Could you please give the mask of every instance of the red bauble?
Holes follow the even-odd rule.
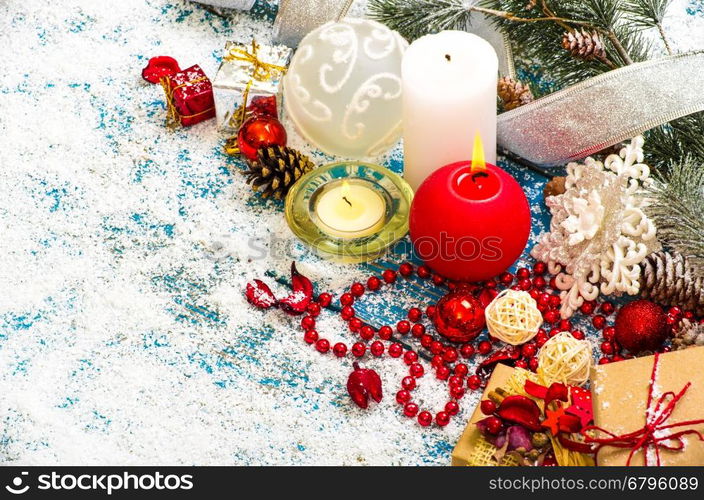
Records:
[[[661,307],[647,300],[636,300],[622,307],[617,314],[615,322],[615,340],[623,347],[632,353],[637,353],[648,350],[657,350],[668,337],[667,318]]]
[[[529,205],[523,190],[516,180],[499,167],[489,164],[483,172],[471,172],[471,162],[459,162],[442,167],[429,176],[417,190],[412,204],[409,221],[411,237],[418,255],[435,271],[444,277],[458,281],[477,282],[496,276],[511,266],[524,250],[531,228],[531,219]]]
[[[275,117],[263,115],[256,115],[246,120],[238,132],[238,146],[241,153],[247,158],[251,160],[257,160],[257,151],[261,148],[272,146],[286,146],[287,140],[287,134],[281,122]]]
[[[437,304],[433,318],[433,323],[438,332],[449,341],[463,343],[468,342],[476,338],[485,326],[484,309],[479,301],[467,290],[461,288],[444,296]]]

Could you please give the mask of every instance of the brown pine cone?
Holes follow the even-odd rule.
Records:
[[[704,324],[694,323],[687,319],[682,319],[678,327],[673,332],[674,337],[672,342],[674,350],[679,350],[699,346],[704,346]]]
[[[642,297],[667,306],[678,306],[686,310],[690,310],[699,315],[704,314],[704,277],[697,276],[687,258],[676,252],[666,252],[662,251],[650,254],[641,264],[640,293]]]
[[[313,169],[314,165],[309,158],[293,148],[278,146],[272,146],[258,150],[257,160],[248,164],[247,182],[251,184],[254,190],[259,192],[264,198],[271,197],[277,199],[283,199],[296,181],[303,175]]]
[[[551,196],[555,196],[563,194],[567,191],[565,185],[566,181],[566,177],[562,176],[554,176],[545,186],[543,192],[545,198]]]
[[[498,83],[498,95],[503,103],[503,107],[505,111],[511,110],[533,101],[534,97],[528,85],[526,85],[509,77],[502,77]]]
[[[584,60],[591,60],[595,59],[606,60],[606,53],[601,36],[597,31],[589,31],[585,29],[575,29],[564,33],[562,41],[562,47],[570,52],[573,57]]]

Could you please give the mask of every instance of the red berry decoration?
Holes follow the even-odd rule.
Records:
[[[409,373],[414,377],[418,378],[423,376],[424,372],[424,370],[423,366],[419,363],[414,363],[410,366],[409,371]]]
[[[316,343],[316,349],[321,353],[326,353],[328,352],[330,348],[330,344],[328,340],[324,339],[318,339]]]
[[[617,314],[615,324],[615,339],[622,347],[635,354],[643,351],[650,350],[654,351],[659,349],[668,336],[667,317],[661,307],[647,300],[636,300],[622,307]]]
[[[467,342],[476,338],[485,326],[484,309],[479,301],[466,289],[461,288],[446,295],[437,303],[435,313],[432,319],[434,325],[439,333],[448,340],[452,342]]]
[[[304,341],[309,344],[311,344],[315,343],[318,339],[318,335],[317,331],[313,330],[310,330],[305,332],[304,337]]]
[[[366,347],[365,344],[358,342],[354,344],[353,345],[351,351],[355,357],[363,357],[366,351]]]
[[[401,344],[398,343],[394,343],[389,346],[388,351],[389,355],[394,358],[396,358],[400,357],[403,351],[403,348]]]
[[[445,410],[448,414],[452,416],[456,415],[459,411],[459,406],[457,402],[453,401],[448,401],[445,406]]]
[[[411,393],[409,391],[405,390],[401,390],[397,392],[396,397],[396,401],[400,404],[404,404],[410,401],[411,397]]]
[[[486,341],[481,341],[478,346],[478,350],[480,354],[485,355],[490,353],[492,348],[491,342],[484,340]]]
[[[371,344],[370,349],[370,351],[374,356],[379,357],[383,355],[384,349],[384,344],[380,341],[375,341]]]
[[[353,363],[354,371],[349,375],[347,383],[347,389],[350,396],[355,403],[361,408],[367,409],[370,396],[378,404],[382,399],[382,383],[380,377],[374,370],[362,368],[361,369],[357,362]]]
[[[336,357],[343,357],[346,355],[347,351],[347,346],[343,343],[339,342],[341,343],[336,343],[333,348],[333,352]]]
[[[496,411],[497,410],[497,406],[495,402],[489,399],[481,401],[480,408],[482,413],[486,415],[493,415]]]
[[[426,411],[423,411],[418,414],[417,420],[418,418],[418,422],[421,426],[425,427],[429,426],[432,422],[432,416],[430,412]]]
[[[318,303],[319,303],[321,307],[327,307],[331,304],[332,300],[332,295],[328,293],[321,293],[318,297]]]
[[[436,418],[435,420],[438,426],[443,427],[449,424],[450,420],[450,415],[445,411],[441,411],[436,414]]]
[[[476,390],[480,387],[482,382],[480,377],[477,375],[473,375],[467,378],[467,387],[472,390]]]
[[[415,417],[418,413],[419,409],[418,405],[415,403],[409,402],[404,405],[404,413],[407,417],[411,418]]]
[[[390,284],[395,282],[397,277],[396,272],[390,269],[386,269],[382,274],[382,278],[386,283]]]
[[[412,365],[412,364],[417,362],[418,358],[418,354],[414,351],[407,351],[404,355],[404,362],[408,365]]]
[[[378,333],[379,338],[383,340],[387,340],[391,339],[393,331],[391,327],[387,325],[380,327]]]
[[[422,310],[416,307],[412,307],[414,308],[409,309],[407,316],[410,321],[415,323],[419,321],[422,317]]]
[[[365,290],[364,286],[360,283],[356,282],[357,283],[353,283],[350,289],[351,294],[356,297],[360,297],[364,294]]]
[[[378,290],[381,286],[381,281],[378,277],[374,276],[371,276],[367,281],[367,286],[369,290],[374,291]]]
[[[402,387],[406,390],[410,391],[416,388],[416,380],[415,378],[411,376],[407,376],[402,379]]]
[[[414,269],[412,264],[411,264],[407,262],[403,262],[399,267],[399,272],[402,276],[407,277],[408,277],[412,274]]]
[[[239,131],[237,142],[240,152],[247,158],[253,161],[257,160],[257,151],[262,148],[273,146],[286,146],[287,140],[287,134],[285,129],[277,117],[262,115],[255,115],[244,122]]]

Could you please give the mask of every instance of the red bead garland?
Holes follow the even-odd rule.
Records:
[[[347,357],[362,358],[368,354],[377,357],[387,356],[403,360],[408,367],[408,373],[401,382],[401,388],[396,394],[396,402],[402,405],[404,416],[416,419],[421,426],[426,427],[434,423],[440,427],[447,426],[452,417],[459,413],[459,402],[467,390],[476,391],[482,388],[484,381],[478,374],[469,374],[469,367],[464,362],[477,354],[488,355],[493,351],[495,339],[451,345],[428,333],[424,320],[430,321],[436,313],[435,305],[409,308],[405,318],[392,325],[383,325],[378,330],[365,323],[355,315],[354,302],[366,293],[375,292],[386,286],[392,286],[399,277],[410,278],[415,274],[420,278],[430,280],[437,286],[445,286],[450,291],[459,289],[457,283],[447,282],[441,277],[433,274],[427,266],[416,267],[404,261],[396,271],[387,268],[379,276],[370,276],[364,284],[355,281],[339,298],[340,315],[352,332],[358,334],[361,340],[349,347],[341,341],[332,346],[328,340],[320,337],[315,328],[321,309],[330,307],[334,299],[330,293],[321,293],[307,308],[307,314],[301,320],[305,343],[314,345],[317,351],[324,354],[330,351],[338,358]],[[519,268],[514,275],[506,271],[498,277],[473,286],[480,300],[491,301],[498,293],[497,287],[511,287],[527,291],[534,297],[548,329],[540,328],[533,340],[519,347],[521,356],[514,361],[515,366],[535,371],[538,367],[537,350],[551,337],[562,331],[570,331],[575,338],[584,340],[584,333],[573,328],[573,322],[560,318],[561,299],[556,293],[554,278],[546,276],[548,269],[546,263],[538,262],[530,268]],[[433,356],[430,364],[434,378],[447,383],[450,400],[436,413],[421,409],[412,399],[412,391],[417,388],[417,380],[425,375],[427,371],[420,362],[418,351],[394,341],[394,334],[405,337],[412,343],[411,337],[418,339],[419,345]],[[585,301],[579,309],[583,315],[590,316],[593,327],[601,331],[603,338],[600,348],[604,355],[599,361],[600,364],[626,359],[615,339],[614,327],[610,323],[617,308],[612,302]],[[683,317],[694,318],[692,313],[673,306],[667,313],[669,325],[677,324]]]

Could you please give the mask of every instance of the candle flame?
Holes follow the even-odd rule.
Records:
[[[473,173],[482,172],[486,171],[486,165],[483,144],[480,134],[477,132],[475,135],[473,148],[472,159],[471,172]]]

